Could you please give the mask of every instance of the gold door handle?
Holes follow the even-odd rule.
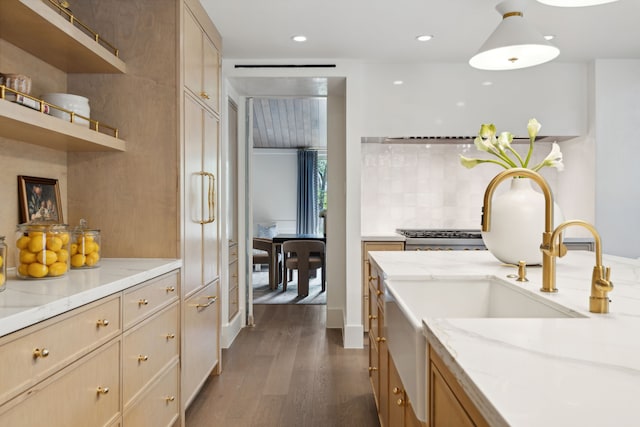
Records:
[[[96,391],[98,395],[99,394],[108,394],[109,392],[109,388],[107,387],[98,386]]]
[[[204,308],[208,307],[217,301],[217,296],[207,296],[208,302],[205,304],[196,304],[195,307],[198,308]]]
[[[148,356],[146,355],[139,355],[137,358],[138,362],[144,362],[148,361]]]
[[[97,327],[101,327],[101,326],[105,327],[109,325],[109,323],[110,323],[108,319],[99,319],[97,322]]]
[[[369,368],[369,372],[373,372],[378,370],[378,368],[374,367],[369,367],[368,370]]]
[[[207,201],[208,207],[208,212],[207,219],[203,219],[198,222],[201,224],[207,224],[211,223],[215,221],[215,176],[211,173],[203,171],[196,173],[200,176],[207,177],[208,181]]]
[[[385,342],[386,340],[386,338],[384,337],[376,337],[376,342]]]
[[[171,402],[175,401],[175,396],[168,396],[164,398],[166,399],[165,400],[167,404]]]
[[[165,336],[167,340],[173,339],[175,338],[175,334],[171,333],[167,334]]]
[[[209,100],[210,98],[210,97],[207,92],[204,92],[204,91],[200,93],[201,98]]]
[[[45,358],[49,356],[49,350],[45,348],[35,348],[33,352],[33,357],[34,359],[41,358]]]
[[[149,303],[147,299],[141,299],[138,301],[138,305],[141,306],[145,305],[144,306],[148,305],[148,303]]]
[[[166,293],[175,292],[176,288],[173,286],[169,286],[165,288]]]

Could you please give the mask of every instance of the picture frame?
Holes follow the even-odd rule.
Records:
[[[20,216],[20,223],[35,222],[63,223],[63,216],[61,199],[60,194],[59,181],[55,179],[26,176],[19,175],[18,178],[18,192]]]

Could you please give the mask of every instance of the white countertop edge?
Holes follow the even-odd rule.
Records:
[[[361,240],[362,242],[393,241],[403,242],[407,239],[401,235],[396,233],[391,234],[369,235],[362,235]]]
[[[4,336],[79,307],[124,290],[148,280],[182,267],[182,259],[162,259],[134,258],[118,259],[102,259],[100,267],[96,269],[78,270],[71,271],[63,278],[54,280],[68,283],[78,280],[82,280],[79,275],[88,275],[101,269],[108,273],[115,269],[124,270],[131,273],[116,272],[122,277],[101,283],[96,286],[70,293],[69,295],[61,295],[57,296],[52,293],[48,302],[31,306],[24,305],[24,309],[17,312],[2,316],[2,310],[6,304],[0,305],[0,337]],[[0,294],[0,303],[6,303],[11,304],[10,298],[19,299],[20,290],[11,293],[11,282],[17,283],[21,281],[16,279],[7,281],[8,288]],[[137,271],[132,264],[137,262],[154,265]],[[53,286],[53,281],[43,280],[41,284],[51,283]],[[26,299],[30,296],[26,292],[21,298]],[[22,307],[24,303],[20,299],[19,303]]]

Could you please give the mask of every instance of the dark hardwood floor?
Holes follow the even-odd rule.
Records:
[[[340,330],[325,329],[325,305],[254,305],[255,327],[243,329],[230,348],[223,351],[222,375],[210,377],[186,413],[186,427],[209,427],[213,426],[236,427],[274,426],[281,427],[374,427],[379,426],[372,390],[368,377],[368,349],[343,349]]]

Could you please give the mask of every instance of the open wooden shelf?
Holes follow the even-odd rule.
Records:
[[[122,140],[70,122],[40,112],[6,100],[0,100],[0,136],[54,149],[64,151],[126,151],[126,142]]]
[[[2,0],[2,11],[0,15],[0,38],[4,39],[59,69],[68,73],[126,73],[126,64],[119,58],[70,22],[42,0]]]

